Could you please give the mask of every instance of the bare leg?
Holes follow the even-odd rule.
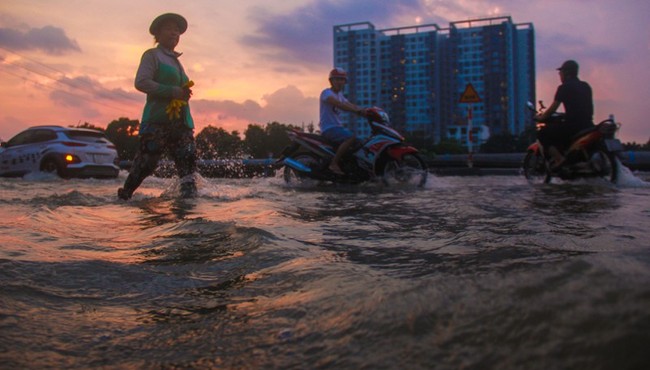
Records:
[[[553,167],[556,168],[560,166],[565,160],[565,158],[555,146],[550,146],[548,150],[548,151],[551,156],[553,160]]]
[[[329,166],[330,171],[343,176],[344,173],[339,165],[340,161],[344,154],[348,151],[349,147],[353,144],[356,138],[354,135],[342,143],[338,148],[336,153]]]
[[[118,189],[118,197],[124,200],[130,199],[134,191],[138,188],[145,178],[151,175],[155,170],[161,156],[160,153],[150,153],[140,150],[137,154],[134,160],[128,176],[124,184],[123,188]]]

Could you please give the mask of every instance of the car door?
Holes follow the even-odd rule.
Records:
[[[54,131],[46,129],[31,129],[23,132],[17,135],[8,142],[0,158],[0,168],[4,176],[21,176],[27,173],[39,170],[42,153],[49,143],[57,137]]]
[[[47,148],[53,144],[58,138],[56,132],[50,129],[36,129],[27,139],[28,143],[24,147],[21,159],[24,164],[26,172],[32,172],[39,171],[43,156]]]
[[[22,160],[29,138],[32,134],[31,130],[24,131],[16,135],[5,144],[4,149],[0,155],[0,173],[5,176],[21,176],[27,172],[27,165],[24,160]]]

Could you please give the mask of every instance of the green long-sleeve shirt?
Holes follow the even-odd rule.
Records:
[[[158,47],[147,50],[143,55],[135,79],[135,85],[136,89],[147,94],[146,104],[144,108],[141,123],[172,123],[166,112],[166,108],[172,99],[176,99],[181,98],[183,92],[181,87],[189,81],[189,80],[178,58],[181,54],[165,49],[159,45]],[[189,128],[194,128],[194,123],[190,112],[189,105],[182,108],[181,118]]]

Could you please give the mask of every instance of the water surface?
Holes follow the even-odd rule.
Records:
[[[38,174],[22,179],[0,179],[0,368],[58,368],[417,369],[623,369],[648,368],[650,335],[650,187],[647,175],[624,172],[617,187],[593,180],[535,186],[516,176],[455,177],[430,176],[425,189],[386,188],[379,185],[286,187],[280,178],[238,179],[201,179],[198,199],[177,199],[178,185],[174,179],[148,178],[130,202],[118,201],[115,194],[126,174],[115,180],[63,180]]]

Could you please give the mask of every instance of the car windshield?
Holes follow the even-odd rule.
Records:
[[[72,130],[70,131],[66,131],[65,134],[67,136],[71,139],[80,141],[91,142],[100,142],[104,140],[105,136],[102,132],[97,132],[77,130]]]

